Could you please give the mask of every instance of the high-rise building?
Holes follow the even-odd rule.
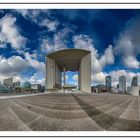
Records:
[[[125,93],[126,91],[126,77],[124,76],[120,76],[119,79],[119,92]]]
[[[138,86],[138,76],[134,76],[136,77],[133,77],[132,81],[131,86],[132,87]]]
[[[111,76],[106,76],[105,79],[106,90],[111,90]]]
[[[13,87],[13,78],[6,78],[8,79],[4,79],[4,84],[5,86],[10,88]]]

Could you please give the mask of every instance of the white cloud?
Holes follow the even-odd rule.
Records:
[[[65,77],[65,82],[67,85],[67,80],[69,79],[69,75],[66,74]],[[63,74],[61,78],[62,82],[62,86],[63,85],[64,79]]]
[[[45,80],[45,66],[44,62],[39,62],[38,60],[34,59],[34,53],[33,56],[31,54],[27,53],[25,53],[25,59],[21,58],[23,57],[17,56],[13,56],[9,58],[6,58],[2,56],[0,56],[0,80],[2,83],[3,79],[11,77],[15,78],[14,79],[14,81],[19,81],[24,82],[29,80],[32,83],[37,83],[44,84]],[[27,78],[28,77],[23,77],[22,78],[21,73],[25,70],[30,66],[33,67],[36,71],[32,76]]]
[[[19,27],[15,24],[16,20],[16,18],[10,15],[8,15],[4,16],[4,17],[0,19],[0,44],[1,48],[4,44],[4,46],[8,43],[10,43],[12,48],[19,50],[25,46],[26,42],[26,38],[21,35],[19,31]]]
[[[24,59],[19,56],[13,56],[7,59],[1,56],[0,59],[0,74],[5,75],[16,75],[20,73],[20,72],[28,67],[28,64]]]
[[[44,19],[46,20],[41,20],[43,21],[38,24],[41,26],[47,27],[49,31],[56,31],[58,25],[59,25],[58,21],[54,20],[55,21],[48,20],[50,19]]]
[[[27,61],[26,61],[22,58],[19,56],[13,56],[9,58],[7,58],[0,56],[0,80],[2,83],[3,79],[11,77],[14,77],[15,81],[19,80],[17,79],[21,79],[19,75],[20,75],[20,73],[26,69],[27,69],[28,65],[29,66]]]
[[[110,44],[109,47],[105,50],[105,54],[103,54],[100,58],[97,50],[97,49],[94,48],[93,40],[86,35],[80,34],[82,35],[77,35],[73,37],[74,46],[75,48],[86,49],[91,51],[91,56],[92,68],[92,72],[95,74],[101,72],[104,66],[108,64],[113,64],[114,62],[114,58],[115,60],[113,53],[112,47]]]
[[[72,78],[76,83],[78,80],[78,74],[74,74],[72,77]]]
[[[94,47],[93,42],[93,40],[86,35],[82,34],[78,35],[76,35],[73,37],[74,47],[77,48],[91,50],[91,52],[94,48],[92,47]]]
[[[124,62],[127,67],[132,68],[139,68],[140,63],[136,58],[135,56],[127,56],[124,58]]]
[[[32,84],[38,84],[45,85],[45,78],[39,75],[42,75],[42,73],[38,72],[36,73],[34,73],[29,79],[28,77],[28,81]]]
[[[92,78],[92,84],[94,85],[101,84],[105,84],[105,76],[107,76],[107,73],[102,72],[98,72],[100,73],[92,74],[91,80]]]
[[[14,77],[13,80],[15,82],[19,81],[22,82],[23,80],[24,79],[20,76],[18,75]]]
[[[41,49],[43,53],[46,52],[44,53],[49,53],[64,49],[67,49],[68,48],[66,44],[67,42],[66,38],[69,33],[73,31],[69,28],[66,27],[56,33],[53,38],[51,42],[50,40],[46,38],[47,39],[42,39],[41,44]]]
[[[41,51],[47,53],[53,52],[55,49],[55,47],[47,40],[49,39],[42,39],[41,44]]]
[[[102,66],[105,66],[107,64],[113,64],[114,62],[114,58],[115,60],[113,53],[112,47],[110,44],[106,50],[105,49],[105,54],[102,56],[100,60],[99,60]]]
[[[45,63],[43,62],[41,62],[33,58],[32,55],[26,52],[25,55],[25,59],[29,64],[30,66],[34,68],[38,71],[40,71],[44,73],[45,73]]]
[[[65,75],[65,76],[66,81],[69,77],[68,75]]]
[[[38,23],[38,19],[40,15],[40,14],[45,13],[47,13],[49,11],[44,9],[43,10],[39,9],[16,9],[15,11],[19,13],[25,18],[32,21],[33,22]]]
[[[91,78],[91,85],[105,84],[105,77],[109,74],[102,72],[98,72],[100,73],[92,73]],[[75,84],[77,84],[78,80],[78,74],[74,74],[72,77],[72,79],[73,79]]]
[[[138,55],[140,55],[140,45],[139,47],[140,41],[140,33],[139,29],[140,29],[139,27],[140,23],[140,17],[137,17],[133,18],[127,22],[127,23],[123,31],[121,32],[119,37],[117,41],[116,39],[116,45],[114,50],[116,53],[117,54],[121,55],[123,62],[128,68],[138,68],[140,67],[140,63],[138,59],[137,58]]]
[[[39,25],[40,26],[47,27],[48,29],[48,31],[54,31],[52,32],[56,31],[57,27],[58,27],[59,23],[56,19],[52,19],[52,21],[49,17],[49,11],[46,9],[40,10],[42,9],[17,9],[16,12],[20,13],[23,17],[29,20],[30,20],[35,23]],[[41,18],[43,17],[40,15],[45,14],[45,18]]]

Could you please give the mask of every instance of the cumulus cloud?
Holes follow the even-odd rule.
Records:
[[[0,30],[1,28],[0,33],[0,46],[3,47],[1,46],[6,46],[7,42],[8,43],[12,46],[11,47],[17,50],[19,50],[25,46],[26,42],[26,38],[21,35],[19,31],[19,27],[15,24],[16,20],[16,17],[14,17],[10,15],[8,15],[4,16],[4,17],[0,19]]]
[[[76,83],[78,80],[78,74],[74,74],[72,77],[72,78]]]
[[[57,27],[59,24],[57,20],[52,21],[48,19],[44,19],[46,20],[42,20],[39,24],[40,26],[47,27],[49,31],[56,31]]]
[[[140,67],[140,63],[138,59],[137,58],[138,55],[140,55],[140,45],[139,47],[140,41],[140,33],[139,31],[140,27],[139,29],[140,21],[140,17],[136,17],[134,18],[133,18],[127,22],[127,23],[124,29],[120,34],[119,38],[117,39],[115,43],[116,43],[115,49],[113,50],[117,53],[115,54],[120,54],[120,55],[122,58],[124,64],[129,68],[138,68]]]
[[[39,9],[17,9],[16,12],[20,13],[23,17],[39,25],[40,26],[49,28],[48,29],[48,31],[52,31],[52,32],[56,31],[57,27],[58,27],[59,23],[56,19],[51,19],[49,15],[49,11],[44,9],[43,10]],[[45,14],[45,18],[42,18],[42,15]]]
[[[69,75],[66,74],[65,77],[65,82],[67,85],[67,80],[69,79]],[[64,83],[64,79],[63,74],[61,78],[62,82],[62,86]]]
[[[0,74],[7,75],[7,74],[11,75],[15,75],[20,73],[20,72],[28,67],[28,63],[22,58],[19,56],[13,56],[7,59],[3,57],[0,58]]]
[[[45,63],[43,62],[41,62],[33,58],[35,56],[33,56],[27,52],[25,54],[25,60],[30,64],[28,65],[34,68],[38,71],[44,72],[45,74]]]
[[[51,42],[48,38],[46,38],[41,40],[41,48],[42,52],[49,53],[64,49],[65,49],[69,48],[67,46],[67,39],[66,39],[69,33],[73,32],[72,31],[70,28],[66,27],[64,28],[56,33],[55,33],[53,38]]]
[[[95,85],[101,84],[105,84],[105,78],[107,75],[107,73],[101,72],[100,72],[96,74],[92,74],[91,80],[92,78],[92,84]]]
[[[125,63],[127,67],[132,68],[139,68],[140,63],[136,58],[135,56],[126,56],[124,59],[124,63]]]
[[[114,62],[115,56],[114,58],[112,47],[110,44],[107,49],[106,49],[104,54],[99,61],[100,61],[101,65],[104,66],[107,64],[113,64]]]
[[[38,21],[39,16],[43,13],[47,13],[49,11],[47,10],[43,9],[45,10],[37,9],[16,9],[15,11],[19,13],[25,18],[32,21],[33,22],[37,23]]]
[[[113,64],[114,62],[114,58],[115,60],[112,48],[112,47],[110,44],[109,46],[105,51],[105,52],[100,58],[97,50],[98,49],[95,49],[94,45],[93,40],[86,35],[80,34],[82,35],[77,35],[73,37],[74,46],[75,48],[86,49],[91,51],[91,56],[92,68],[92,72],[95,74],[101,72],[104,66],[109,64]]]
[[[27,61],[25,61],[22,57],[18,56],[13,56],[9,58],[7,58],[0,56],[0,81],[1,81],[6,78],[13,77],[17,78],[18,76],[19,78],[20,73],[26,69],[27,69],[28,65],[29,66]]]
[[[15,78],[12,80],[16,81],[20,81],[22,83],[26,81],[28,81],[32,83],[32,84],[36,84],[36,83],[44,85],[45,83],[45,66],[44,62],[40,62],[34,59],[31,54],[27,53],[25,55],[25,59],[21,58],[23,57],[17,56],[13,56],[7,59],[7,58],[0,56],[0,81],[2,84],[3,80],[3,79],[11,77]],[[20,74],[25,70],[29,67],[29,66],[34,68],[36,71],[32,76],[28,77],[24,77]]]
[[[13,80],[14,82],[18,82],[17,81],[23,82],[23,78],[20,76],[18,75],[14,77]]]
[[[42,84],[40,83],[44,84],[45,80],[44,81],[45,77],[45,66],[44,62],[40,62],[34,58],[34,54],[33,57],[31,54],[27,53],[25,53],[25,59],[21,58],[23,57],[17,56],[12,56],[8,58],[6,58],[2,56],[0,56],[0,81],[4,81],[2,80],[6,78],[13,77],[14,79],[14,81],[19,81],[24,82],[29,80],[31,83],[35,83],[36,82]],[[26,70],[29,66],[35,69],[36,71],[31,77],[25,78],[27,77],[22,77],[21,74],[24,70]]]
[[[28,81],[32,84],[38,84],[45,85],[45,78],[41,76],[43,74],[39,72],[35,73],[31,76],[31,77],[26,80],[23,81]]]
[[[91,50],[92,51],[94,49],[93,40],[86,35],[82,34],[78,35],[76,35],[73,37],[74,47],[77,48]]]

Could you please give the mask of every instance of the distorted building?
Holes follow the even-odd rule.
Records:
[[[31,83],[27,81],[25,83],[24,81],[21,85],[22,88],[25,89],[31,89]]]
[[[133,78],[131,83],[131,87],[135,87],[138,86],[138,76],[136,76],[134,77]]]
[[[10,89],[4,85],[0,85],[0,93],[11,93],[11,89]]]
[[[97,93],[106,93],[107,92],[106,87],[106,85],[100,84],[99,85],[93,86],[92,87],[92,92]]]
[[[15,93],[19,93],[23,90],[21,90],[21,86],[20,81],[16,81],[18,82],[13,82],[13,89]]]
[[[11,88],[13,87],[13,78],[6,78],[8,79],[4,79],[4,83],[3,83],[6,87]]]
[[[111,90],[111,76],[106,76],[105,79],[106,90]]]
[[[18,82],[13,82],[13,87],[20,87],[20,81],[16,81]]]
[[[42,86],[39,84],[32,84],[31,88],[36,92],[42,92]]]
[[[42,85],[41,87],[41,91],[44,92],[45,92],[45,85]]]
[[[48,55],[47,54],[46,63],[46,88],[47,92],[49,90],[63,88],[63,84],[64,86],[66,83],[65,74],[67,71],[78,72],[78,86],[79,90],[89,93],[91,93],[91,52],[87,50],[79,49],[67,49],[63,50],[57,51]],[[62,75],[64,80],[62,82]]]
[[[25,83],[24,81],[21,85],[21,92],[24,93],[32,93],[33,92],[31,88],[31,83],[27,81]]]
[[[119,79],[119,92],[124,93],[126,92],[126,78],[123,74],[123,76],[120,76]]]

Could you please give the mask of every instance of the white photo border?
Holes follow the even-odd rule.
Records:
[[[133,3],[128,1],[129,2],[123,2],[120,0],[113,0],[115,1],[111,3],[112,0],[108,0],[108,2],[105,0],[102,3],[98,1],[97,3],[97,1],[87,0],[87,3],[83,2],[84,3],[76,2],[78,3],[74,3],[75,0],[68,0],[67,4],[63,2],[66,0],[62,0],[62,2],[61,3],[57,2],[56,4],[54,0],[49,0],[48,3],[43,0],[39,1],[41,2],[36,2],[35,0],[31,3],[26,0],[25,1],[13,0],[13,3],[8,1],[9,0],[1,0],[0,5],[0,9],[140,9],[140,4],[139,0],[134,0]],[[0,137],[140,137],[140,132],[138,131],[1,131],[0,133]]]

